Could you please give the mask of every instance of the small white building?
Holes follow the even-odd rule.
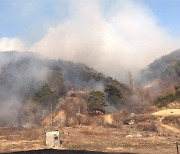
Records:
[[[46,133],[46,145],[49,146],[55,147],[60,146],[60,140],[59,135],[59,131],[49,131],[47,132]]]

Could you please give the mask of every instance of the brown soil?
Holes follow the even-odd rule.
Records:
[[[43,149],[36,153],[41,153],[45,149],[50,148],[45,146],[45,132],[49,129],[58,129],[60,133],[60,138],[62,142],[62,146],[57,149],[62,150],[67,150],[66,152],[77,150],[80,151],[84,150],[86,151],[97,151],[113,153],[116,152],[126,153],[124,152],[135,153],[139,153],[156,154],[160,153],[167,154],[172,154],[176,153],[176,142],[180,143],[180,134],[179,130],[180,126],[179,116],[171,116],[166,116],[163,110],[163,116],[157,116],[151,114],[147,114],[128,116],[123,116],[123,114],[119,114],[115,116],[111,115],[97,116],[91,117],[90,121],[91,120],[95,122],[96,124],[92,126],[81,126],[64,127],[61,125],[55,128],[51,127],[47,128],[46,123],[39,128],[29,129],[15,129],[4,127],[0,127],[0,153],[21,151],[18,153],[22,153],[23,151],[36,150]],[[118,116],[122,116],[120,121],[116,121]],[[175,114],[177,110],[172,110]],[[162,112],[157,112],[161,115],[162,115]],[[169,115],[169,111],[168,111],[166,115]],[[99,126],[101,122],[102,126]]]
[[[132,125],[127,126],[123,125],[120,129],[114,128],[97,127],[85,126],[79,128],[77,127],[71,128],[73,127],[67,127],[59,129],[61,135],[60,136],[63,144],[61,149],[68,150],[83,150],[92,151],[113,152],[126,152],[143,153],[156,154],[154,153],[173,154],[176,152],[175,143],[179,138],[178,137],[180,136],[171,134],[167,135],[161,135],[156,132],[141,131],[135,130]],[[41,128],[28,130],[18,130],[6,128],[1,128],[0,131],[1,132],[0,139],[0,152],[4,153],[6,152],[25,151],[30,150],[45,149],[49,148],[45,146],[45,130]]]

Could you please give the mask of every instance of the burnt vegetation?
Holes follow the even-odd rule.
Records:
[[[153,84],[154,81],[156,81],[156,85],[152,86],[153,87],[149,89],[149,92],[153,95],[154,95],[153,101],[156,106],[161,107],[166,107],[171,103],[175,101],[175,102],[180,103],[180,56],[180,50],[177,50],[167,55],[160,57],[162,58],[157,59],[152,63],[145,69],[141,71],[140,78],[139,80],[143,83],[140,83],[144,85],[147,84]]]
[[[71,90],[78,90],[89,91],[89,94],[85,100],[88,105],[88,112],[91,112],[95,109],[104,110],[109,105],[119,106],[126,103],[130,90],[126,85],[119,82],[118,81],[104,75],[91,68],[90,68],[83,64],[60,60],[50,60],[42,57],[33,53],[29,52],[20,53],[15,51],[10,52],[3,52],[0,54],[0,58],[2,61],[0,65],[0,102],[3,107],[1,114],[0,113],[1,124],[5,124],[19,126],[29,123],[36,125],[51,112],[51,105],[55,109],[58,104],[62,98],[66,96],[67,92]]]
[[[124,84],[111,77],[108,77],[97,71],[83,64],[60,60],[50,60],[30,52],[5,52],[0,54],[0,135],[1,139],[0,152],[20,150],[24,149],[29,150],[41,148],[46,148],[44,132],[48,130],[58,130],[61,134],[62,146],[66,149],[105,150],[119,150],[132,148],[136,149],[140,147],[146,150],[149,146],[151,152],[153,145],[157,151],[157,145],[165,150],[168,145],[174,146],[174,142],[178,139],[180,125],[179,116],[177,113],[177,105],[180,101],[179,70],[179,65],[178,58],[179,52],[175,52],[175,57],[170,54],[170,60],[168,60],[168,54],[165,58],[166,67],[162,66],[163,58],[150,65],[144,74],[143,84],[137,85],[130,71],[126,74],[129,80],[129,85]],[[163,112],[155,112],[163,106]],[[145,73],[150,68],[150,76]],[[157,80],[155,86],[150,83]],[[152,91],[157,94],[159,95],[152,95]],[[169,110],[164,110],[164,108],[172,108]],[[161,118],[158,116],[166,116]],[[157,91],[158,87],[160,91]]]
[[[151,111],[155,105],[157,107],[165,107],[170,103],[174,101],[179,102],[180,95],[179,94],[179,58],[180,49],[157,60],[142,71],[141,75],[143,78],[143,83],[145,84],[157,79],[161,79],[161,84],[163,88],[174,84],[174,92],[168,93],[151,98],[151,93],[147,90],[145,90],[140,86],[135,85],[131,72],[129,72],[129,86],[103,74],[83,64],[60,60],[50,60],[30,52],[4,52],[0,53],[0,103],[2,107],[0,110],[0,125],[8,125],[18,127],[18,126],[27,127],[37,126],[41,125],[43,120],[49,116],[53,116],[52,111],[55,115],[62,109],[65,113],[65,126],[71,126],[73,124],[90,123],[86,117],[94,115],[99,115],[112,113],[122,111],[128,114],[135,113],[145,113]],[[121,119],[118,113],[116,117],[118,125],[121,123]],[[75,121],[71,120],[74,118],[78,120]]]
[[[156,79],[160,79],[168,80],[179,81],[180,75],[180,50],[177,50],[167,55],[160,57],[162,58],[157,59],[152,63],[145,69],[141,71],[141,76],[140,80],[144,82],[148,82]]]
[[[180,85],[175,85],[174,89],[175,87],[175,93],[171,93],[164,96],[158,97],[154,100],[154,103],[159,107],[167,107],[168,105],[169,104],[174,101],[180,102]]]

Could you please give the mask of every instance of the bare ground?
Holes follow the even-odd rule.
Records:
[[[130,126],[124,126],[124,128],[116,129],[118,128],[113,128],[95,127],[97,128],[89,127],[73,128],[69,127],[60,129],[61,135],[61,139],[63,143],[60,149],[67,150],[81,150],[92,151],[113,152],[124,152],[143,153],[156,154],[154,153],[172,154],[176,153],[175,142],[179,139],[178,135],[171,136],[169,135],[159,135],[155,133],[137,132],[133,132]],[[30,150],[47,149],[51,147],[46,147],[45,142],[45,137],[44,130],[41,128],[30,130],[10,130],[6,128],[1,128],[5,133],[1,133],[0,140],[0,152],[4,153],[6,152],[25,151]]]
[[[45,132],[48,128],[43,127],[31,129],[12,129],[4,127],[0,127],[0,153],[9,153],[14,152],[25,153],[23,152],[32,153],[63,153],[82,153],[92,152],[97,153],[98,151],[102,152],[111,153],[136,153],[157,154],[161,153],[166,154],[176,154],[176,142],[180,143],[180,134],[179,129],[180,125],[179,120],[180,116],[172,117],[160,117],[146,114],[144,115],[140,115],[133,117],[134,121],[134,124],[127,125],[125,124],[120,124],[118,127],[114,125],[94,126],[68,127],[56,127],[60,132],[60,138],[62,142],[62,146],[58,148],[54,151],[49,147],[45,146]],[[48,151],[47,149],[51,149],[53,151]]]

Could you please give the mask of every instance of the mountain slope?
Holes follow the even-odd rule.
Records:
[[[143,84],[145,89],[148,89],[149,92],[154,99],[154,103],[159,107],[167,107],[171,105],[171,103],[178,107],[180,102],[180,76],[180,50],[177,50],[173,52],[158,59],[157,59],[146,68],[147,69],[142,70],[140,80],[141,80]]]
[[[141,80],[144,82],[149,82],[156,79],[165,79],[166,77],[173,78],[175,80],[179,80],[180,74],[180,50],[177,50],[167,55],[160,57],[162,58],[157,59],[152,63],[145,69],[141,71]]]
[[[91,68],[90,68],[83,64],[66,61],[58,60],[53,60],[47,59],[36,54],[29,52],[4,52],[0,53],[0,102],[1,106],[0,113],[0,119],[1,123],[6,123],[8,120],[11,123],[24,123],[34,120],[37,124],[45,116],[50,113],[51,103],[54,107],[59,102],[62,97],[66,97],[67,92],[71,90],[96,91],[101,91],[108,105],[110,106],[112,105],[118,108],[125,104],[128,100],[131,92],[128,86],[102,74]]]

